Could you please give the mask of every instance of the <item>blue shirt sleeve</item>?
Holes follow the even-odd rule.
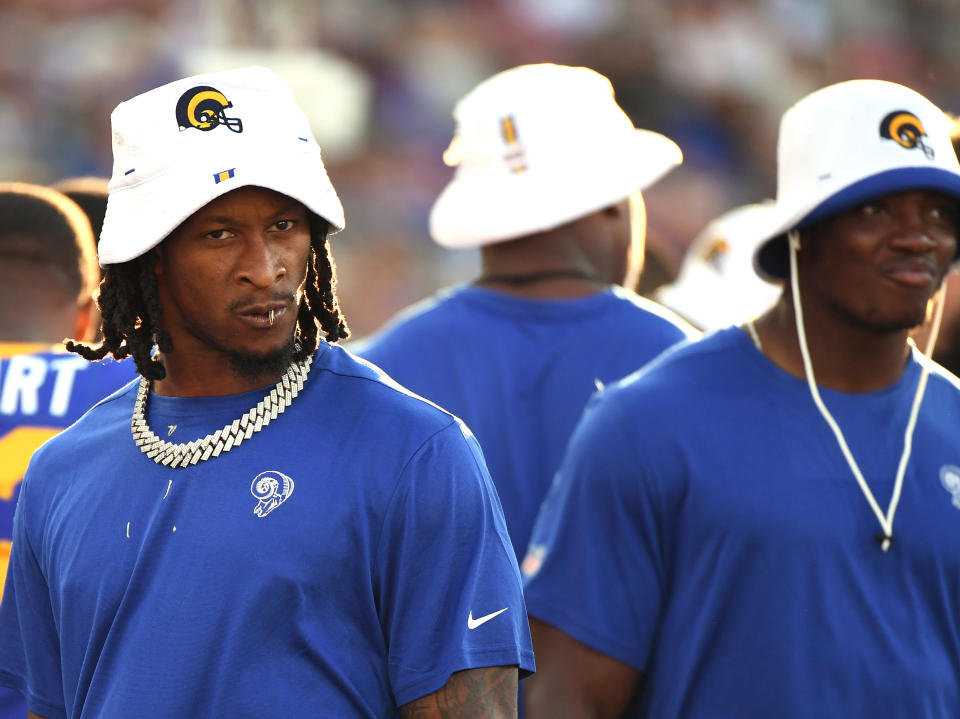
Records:
[[[28,707],[35,713],[48,719],[58,719],[65,716],[61,675],[59,644],[49,591],[36,545],[32,542],[28,530],[35,517],[30,514],[29,500],[30,474],[29,470],[22,484],[13,524],[12,552],[0,610],[0,685],[19,691],[26,699]]]
[[[558,628],[577,640],[642,672],[646,668],[664,598],[666,580],[663,556],[662,499],[651,470],[645,467],[629,427],[614,404],[608,400],[609,391],[600,394],[577,426],[558,474],[540,510],[523,564],[526,599],[530,616]]]
[[[398,707],[442,688],[453,672],[476,667],[519,665],[522,676],[533,670],[533,655],[519,572],[499,502],[476,442],[462,423],[454,421],[422,444],[403,471],[386,515],[377,550],[375,587],[388,654],[389,676]]]

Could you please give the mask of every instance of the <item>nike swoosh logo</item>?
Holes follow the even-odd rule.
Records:
[[[469,613],[467,625],[470,630],[474,629],[489,621],[499,615],[508,610],[509,606],[502,609],[475,619],[472,616],[472,611]]]

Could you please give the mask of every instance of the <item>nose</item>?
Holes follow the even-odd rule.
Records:
[[[895,213],[896,225],[892,243],[895,247],[908,251],[923,253],[929,252],[938,246],[942,231],[935,227],[930,226],[924,209],[913,203],[906,203]]]
[[[269,288],[284,277],[287,271],[283,256],[276,243],[272,242],[264,234],[257,234],[249,239],[245,244],[244,249],[238,261],[236,272],[237,281],[243,284],[248,284],[258,288]]]

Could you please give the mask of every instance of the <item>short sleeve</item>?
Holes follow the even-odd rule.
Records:
[[[664,598],[665,574],[663,561],[660,500],[652,473],[637,452],[637,441],[617,407],[605,397],[610,392],[603,392],[580,421],[572,437],[564,460],[540,510],[522,566],[530,616],[560,629],[573,638],[640,671],[645,670]]]
[[[42,571],[35,544],[31,540],[28,530],[37,522],[38,517],[29,501],[30,474],[29,470],[22,484],[13,524],[12,552],[2,601],[0,607],[0,684],[22,693],[31,711],[48,719],[66,717],[62,696],[59,644],[48,587]]]
[[[395,701],[400,706],[442,688],[453,672],[476,667],[519,665],[522,676],[533,670],[533,655],[519,571],[505,525],[502,510],[474,437],[456,420],[421,445],[403,471],[387,512],[377,549],[375,590],[388,653],[389,673]]]

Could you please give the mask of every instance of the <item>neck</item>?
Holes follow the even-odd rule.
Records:
[[[488,286],[504,292],[524,296],[545,298],[558,297],[573,297],[593,294],[606,284],[603,280],[583,268],[565,268],[545,269],[522,272],[495,273],[486,272],[475,280],[474,284]]]
[[[825,313],[821,316],[809,316],[805,313],[804,318],[806,337],[815,379],[819,386],[846,392],[866,392],[881,389],[897,382],[903,374],[909,354],[907,342],[908,330],[884,331],[859,325],[846,320],[834,313]],[[755,324],[766,356],[783,370],[799,378],[805,378],[805,374],[792,303],[788,291],[777,305],[757,320]]]
[[[610,252],[597,250],[603,239],[596,227],[596,221],[588,217],[555,229],[503,242],[488,245],[482,248],[482,273],[474,282],[509,294],[541,299],[558,299],[579,297],[594,294],[610,284],[611,271],[599,260],[607,259]],[[617,281],[624,279],[621,272]]]

